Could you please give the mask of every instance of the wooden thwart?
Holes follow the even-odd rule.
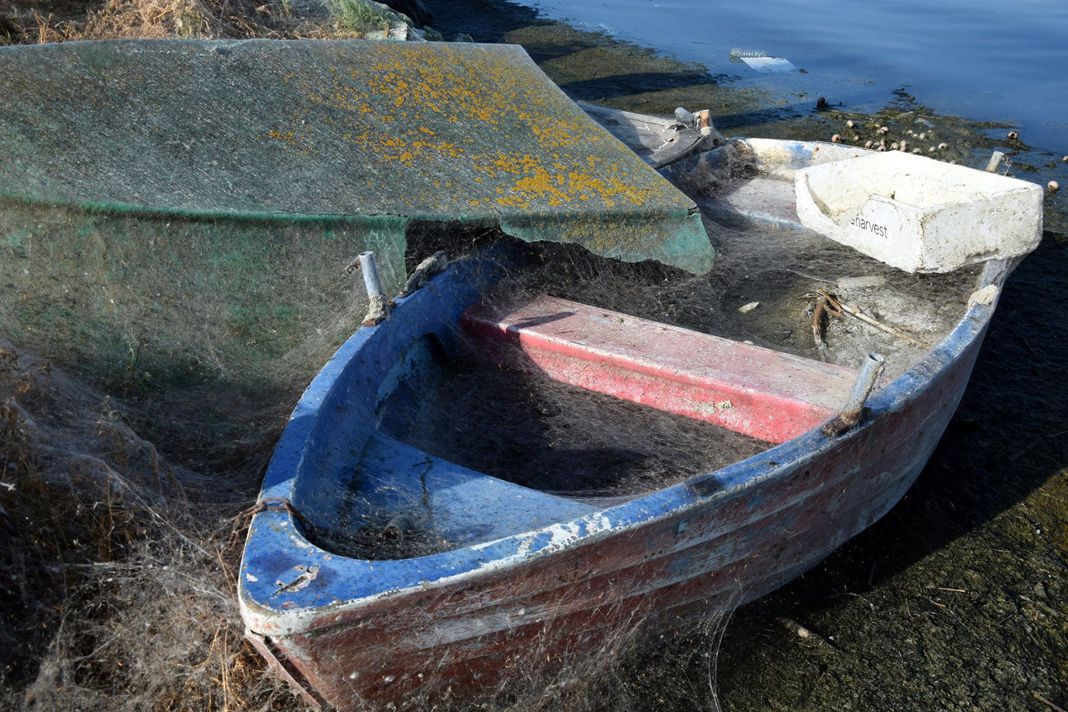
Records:
[[[680,415],[706,421],[761,440],[777,443],[796,437],[834,416],[846,401],[856,377],[855,370],[807,359],[736,341],[671,326],[552,297],[541,296],[525,302],[503,306],[477,306],[468,311],[461,320],[466,333],[487,355],[508,366],[539,371],[552,379]]]

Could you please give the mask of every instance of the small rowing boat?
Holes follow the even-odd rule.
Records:
[[[676,313],[672,323],[612,309],[610,294],[598,304],[569,297],[576,287],[563,279],[546,293],[506,286],[530,265],[502,246],[456,259],[413,292],[397,298],[387,318],[356,331],[315,378],[294,411],[268,470],[240,570],[240,597],[249,639],[311,703],[351,710],[367,701],[402,700],[434,680],[453,689],[489,686],[531,664],[532,649],[543,659],[591,649],[637,614],[666,623],[760,597],[808,569],[892,508],[921,472],[961,398],[1004,282],[1018,258],[988,261],[943,275],[910,276],[813,234],[797,223],[793,176],[801,167],[863,155],[863,150],[830,144],[752,139],[707,145],[661,170],[698,200],[717,250],[717,266],[701,284],[709,318],[695,327]],[[652,479],[622,477],[612,448],[596,447],[594,409],[618,418],[672,417],[695,423],[713,446],[706,471],[688,463]],[[530,438],[523,394],[537,388],[563,388],[594,400],[568,438]],[[592,110],[592,114],[652,163],[676,122],[622,112]],[[613,462],[589,477],[589,460]],[[825,311],[842,314],[827,331]]]

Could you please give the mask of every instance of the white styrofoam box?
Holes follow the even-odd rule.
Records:
[[[801,224],[887,264],[909,272],[947,272],[975,262],[1024,254],[1034,249],[1041,239],[1043,190],[1036,184],[898,151],[891,151],[820,164],[799,170],[795,176],[795,192],[798,216]]]

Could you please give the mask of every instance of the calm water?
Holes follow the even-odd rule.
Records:
[[[818,94],[856,108],[877,109],[885,104],[894,90],[902,87],[939,112],[1016,125],[1027,143],[1057,153],[1068,153],[1068,0],[900,0],[884,3],[855,0],[767,0],[763,2],[714,2],[710,0],[537,0],[529,3],[547,15],[665,51],[681,59],[702,62],[712,71],[736,76],[738,83],[771,87],[800,104],[810,105]],[[788,60],[808,73],[762,74],[728,58],[732,48],[763,51]]]

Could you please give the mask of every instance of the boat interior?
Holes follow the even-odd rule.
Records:
[[[877,388],[904,373],[947,336],[963,316],[983,265],[974,265],[946,274],[910,274],[890,267],[801,227],[793,211],[792,171],[838,149],[832,145],[733,140],[668,167],[663,172],[697,201],[717,254],[714,269],[700,277],[655,263],[627,264],[557,244],[510,244],[504,261],[500,249],[464,259],[492,263],[494,276],[467,292],[440,290],[433,300],[458,299],[447,321],[396,345],[395,365],[376,387],[373,421],[360,447],[333,451],[336,488],[298,477],[297,490],[311,541],[332,552],[359,558],[409,558],[485,542],[586,515],[740,461],[808,432],[836,415],[848,399],[862,361],[873,351],[886,359]],[[424,289],[450,278],[447,271]]]

